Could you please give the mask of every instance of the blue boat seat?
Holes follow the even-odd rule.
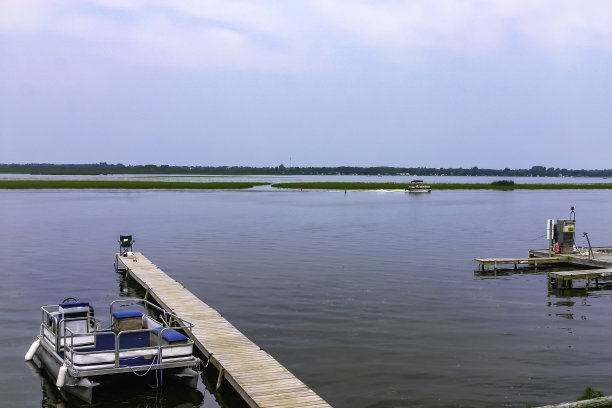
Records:
[[[169,343],[174,343],[187,341],[188,337],[182,334],[175,330],[162,327],[157,327],[151,331],[151,334],[157,336],[161,333],[162,339]]]
[[[135,317],[142,317],[142,313],[140,311],[134,310],[125,310],[127,311],[114,312],[113,315],[116,319],[128,318]]]
[[[124,331],[142,330],[143,326],[143,321],[142,317],[143,315],[140,311],[136,310],[124,310],[126,311],[113,312],[112,317],[112,330],[117,333]]]
[[[65,303],[60,303],[59,306],[64,309],[74,308],[81,307],[85,307],[89,308],[90,305],[89,302],[69,302]]]

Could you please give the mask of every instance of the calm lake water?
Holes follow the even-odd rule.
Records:
[[[0,191],[0,313],[1,325],[0,405],[4,407],[66,407],[51,382],[22,360],[38,331],[41,305],[56,303],[69,296],[92,303],[99,314],[127,289],[112,267],[119,234],[134,234],[137,249],[219,312],[256,343],[271,354],[335,407],[517,407],[575,400],[587,386],[612,395],[612,353],[608,344],[612,333],[612,290],[548,293],[545,274],[512,274],[495,278],[476,275],[474,257],[526,256],[529,248],[544,248],[546,218],[567,218],[571,204],[577,208],[577,237],[587,230],[593,245],[612,245],[611,191],[437,191],[424,195],[373,192],[203,191],[42,190],[38,191]],[[202,386],[192,393],[171,389],[109,392],[102,406],[151,407],[218,407],[213,397]]]
[[[377,176],[355,175],[248,175],[241,176],[227,175],[148,175],[126,174],[94,175],[42,175],[20,174],[0,174],[0,180],[21,180],[25,179],[30,180],[132,180],[159,181],[202,182],[231,182],[238,181],[274,183],[299,182],[367,182],[378,183],[383,182],[408,183],[416,179],[421,179],[427,183],[488,183],[501,180],[511,180],[517,183],[525,184],[558,183],[607,183],[611,181],[607,178],[581,177],[498,177],[480,176],[476,177],[468,176]]]

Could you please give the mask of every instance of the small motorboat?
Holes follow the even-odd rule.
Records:
[[[432,188],[428,185],[422,184],[424,180],[413,180],[406,190],[404,191],[411,193],[430,193]]]
[[[189,337],[193,324],[143,299],[119,299],[110,304],[110,328],[100,329],[100,320],[94,316],[94,311],[88,302],[80,302],[70,297],[57,305],[42,306],[42,320],[38,337],[27,352],[25,359],[31,361],[35,355],[42,366],[55,380],[58,388],[87,402],[92,403],[95,388],[105,381],[122,375],[133,374],[143,376],[149,373],[154,374],[159,386],[159,379],[175,379],[195,388],[199,378],[198,367],[201,361],[193,355],[193,342]]]

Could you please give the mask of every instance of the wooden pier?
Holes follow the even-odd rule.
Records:
[[[537,265],[544,265],[562,263],[566,263],[574,267],[580,267],[581,269],[565,271],[548,272],[548,279],[549,288],[568,289],[573,288],[573,281],[582,279],[585,283],[585,289],[589,289],[591,282],[595,281],[595,288],[599,285],[599,280],[612,280],[612,247],[597,247],[586,253],[576,252],[569,254],[558,254],[551,257],[548,250],[529,250],[529,258],[477,258],[473,260],[479,264],[479,271],[487,271],[486,267],[493,266],[493,270],[497,271],[498,265],[514,265],[515,270],[519,264],[525,264],[534,265],[537,272]]]
[[[589,289],[591,279],[595,281],[595,286],[598,287],[600,278],[612,278],[612,269],[590,269],[586,270],[577,270],[569,271],[549,272],[548,276],[549,287],[568,289],[573,288],[573,280],[585,280],[585,289]]]
[[[146,290],[147,296],[154,298],[165,309],[195,324],[190,336],[199,349],[218,371],[217,390],[220,386],[223,378],[232,386],[250,407],[273,408],[292,408],[305,407],[320,408],[331,407],[324,400],[267,353],[258,347],[211,307],[207,305],[176,281],[170,277],[139,252],[135,252],[125,256],[116,254],[116,269],[124,270]]]
[[[519,264],[525,264],[534,265],[537,271],[538,264],[542,264],[565,263],[569,262],[569,257],[558,256],[554,257],[547,256],[545,257],[511,258],[477,258],[473,260],[478,263],[479,271],[486,271],[485,267],[493,266],[493,270],[497,270],[497,265],[513,265],[516,270]]]

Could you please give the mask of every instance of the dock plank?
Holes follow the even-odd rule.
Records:
[[[498,264],[505,264],[528,263],[564,263],[569,261],[568,256],[556,256],[554,257],[537,257],[509,258],[475,258],[474,261],[478,263],[487,265]]]
[[[554,287],[559,287],[567,289],[573,286],[572,282],[575,280],[585,280],[585,290],[589,288],[590,281],[594,279],[596,283],[601,278],[608,281],[612,276],[612,268],[607,268],[605,269],[590,269],[582,270],[564,271],[548,272],[548,278],[549,286]]]
[[[329,404],[290,372],[276,360],[250,340],[223,317],[220,313],[203,302],[181,284],[169,276],[138,251],[131,257],[117,256],[117,265],[123,265],[127,273],[148,291],[149,295],[156,299],[164,308],[194,324],[191,336],[195,344],[219,369],[223,369],[223,375],[251,407],[266,408],[330,408]]]

